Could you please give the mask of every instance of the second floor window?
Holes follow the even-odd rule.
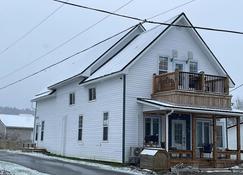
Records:
[[[69,96],[69,105],[74,105],[75,103],[75,93],[70,93]]]
[[[35,139],[37,142],[38,138],[38,134],[39,126],[37,124],[35,130],[36,130],[35,135]]]
[[[81,115],[79,116],[78,129],[78,140],[81,141],[82,139],[83,123],[83,116]]]
[[[166,73],[168,72],[168,58],[166,57],[160,57],[159,60],[159,74]]]
[[[96,99],[96,89],[94,88],[90,88],[89,91],[89,101],[92,101]]]

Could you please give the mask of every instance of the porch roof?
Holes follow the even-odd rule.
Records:
[[[170,111],[172,110],[180,112],[186,112],[210,114],[214,114],[228,116],[241,116],[243,115],[243,111],[242,110],[230,109],[231,110],[223,109],[218,109],[202,107],[181,106],[180,105],[172,104],[166,102],[158,101],[150,99],[144,98],[137,98],[137,102],[141,104],[142,104],[157,108],[160,110],[165,111]]]

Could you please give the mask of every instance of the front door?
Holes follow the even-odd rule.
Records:
[[[172,147],[173,147],[179,150],[186,150],[186,120],[172,120]]]

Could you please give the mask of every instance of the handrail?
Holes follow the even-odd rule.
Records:
[[[153,80],[153,93],[162,92],[162,91],[179,90],[199,91],[207,93],[214,93],[228,95],[229,93],[229,82],[228,77],[220,76],[216,75],[212,75],[201,73],[196,73],[177,71],[158,75],[154,75]]]

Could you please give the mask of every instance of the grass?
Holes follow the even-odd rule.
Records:
[[[82,161],[93,163],[97,163],[105,165],[109,165],[115,167],[125,167],[128,165],[126,164],[119,163],[115,162],[103,161],[98,160],[84,159],[79,158],[75,157],[71,157],[65,156],[60,155],[48,152],[49,153],[44,153],[45,155],[53,157],[57,157],[71,160]]]

